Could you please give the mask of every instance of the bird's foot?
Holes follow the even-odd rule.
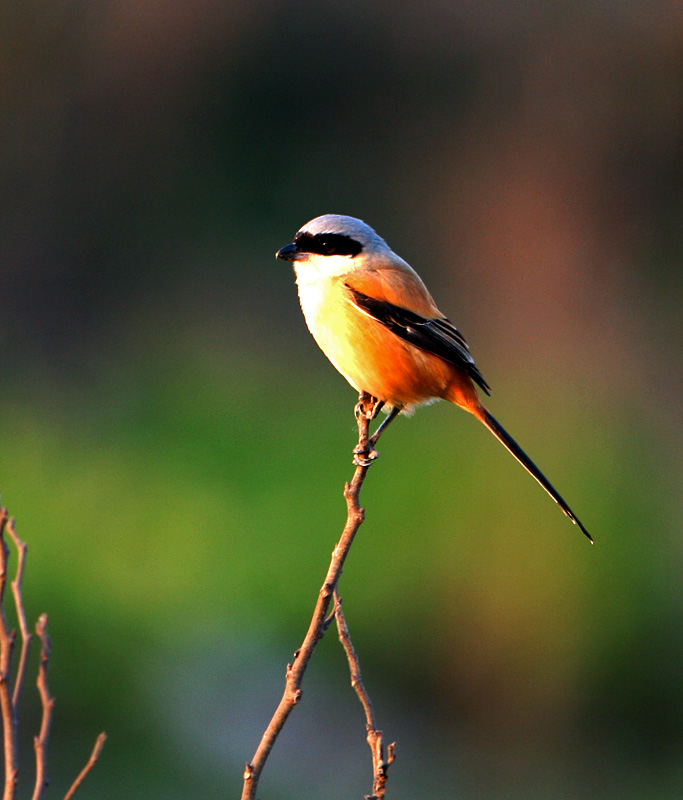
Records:
[[[354,409],[354,413],[357,420],[364,418],[370,421],[376,418],[376,417],[385,403],[366,393],[361,393],[359,396],[359,400]]]
[[[363,445],[360,444],[355,446],[353,450],[353,458],[352,463],[356,466],[369,467],[379,456],[379,452],[375,450],[370,441],[369,441]]]
[[[354,466],[368,467],[378,458],[379,454],[374,447],[376,439],[369,436],[369,422],[375,418],[385,403],[366,392],[360,392],[354,411],[358,425],[359,435],[359,440],[353,451],[353,462]]]

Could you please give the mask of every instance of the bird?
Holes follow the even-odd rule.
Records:
[[[370,441],[374,445],[380,433],[399,413],[410,414],[418,406],[440,400],[449,401],[472,414],[492,433],[537,481],[592,543],[592,537],[562,497],[522,448],[493,416],[482,402],[478,391],[490,396],[490,387],[476,365],[464,336],[439,309],[418,273],[389,246],[368,224],[354,217],[335,214],[326,214],[314,218],[299,229],[291,242],[277,251],[275,258],[293,263],[301,308],[308,328],[321,349],[340,374],[360,393],[368,393],[389,414]]]

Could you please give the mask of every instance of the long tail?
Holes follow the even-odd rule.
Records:
[[[535,464],[510,435],[487,410],[481,407],[483,414],[476,413],[477,417],[484,423],[493,434],[538,482],[556,502],[562,510],[581,530],[592,544],[593,539],[580,521],[575,515],[561,496],[554,488]]]

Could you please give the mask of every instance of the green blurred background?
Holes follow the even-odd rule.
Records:
[[[424,275],[442,309],[468,337],[478,364],[494,391],[489,406],[549,475],[597,540],[593,548],[477,421],[442,403],[394,424],[363,492],[368,516],[341,580],[346,613],[382,729],[399,746],[388,790],[394,798],[679,798],[683,781],[683,553],[681,537],[680,325],[683,228],[683,13],[676,2],[355,2],[174,0],[26,0],[4,4],[0,32],[0,279],[2,496],[30,549],[24,594],[31,619],[48,610],[54,643],[51,682],[57,702],[51,749],[52,797],[59,795],[81,766],[101,728],[110,735],[101,761],[80,793],[83,798],[218,798],[239,796],[242,772],[282,692],[284,666],[300,643],[345,514],[341,490],[351,473],[354,392],[318,352],[301,319],[291,267],[272,258],[306,220],[329,211],[363,217]],[[363,720],[337,640],[328,634],[306,674],[304,701],[291,717],[261,779],[261,798],[361,797],[371,789]],[[22,718],[26,776],[39,708],[29,689]]]

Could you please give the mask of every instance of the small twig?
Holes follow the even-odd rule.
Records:
[[[54,698],[50,696],[47,678],[47,674],[49,663],[51,644],[47,631],[48,618],[46,614],[42,614],[36,624],[36,634],[39,638],[41,643],[41,652],[37,683],[42,705],[42,717],[39,735],[34,737],[34,745],[36,760],[36,774],[35,785],[32,800],[40,800],[44,789],[48,783],[47,770],[47,749],[54,706]]]
[[[105,732],[101,732],[97,738],[92,752],[88,761],[75,780],[63,799],[65,800],[71,800],[77,790],[85,778],[98,760],[107,737]]]
[[[372,795],[366,795],[366,800],[381,800],[385,797],[388,768],[393,762],[395,758],[395,742],[388,745],[386,760],[384,756],[383,732],[378,729],[371,700],[362,680],[359,660],[352,642],[342,607],[342,601],[336,588],[334,594],[335,603],[334,615],[337,625],[339,638],[345,651],[348,661],[351,679],[351,684],[357,695],[365,712],[366,722],[367,740],[371,750],[373,770],[373,780]]]
[[[347,503],[347,520],[340,539],[333,551],[328,571],[320,591],[309,627],[300,649],[295,653],[293,664],[287,664],[285,688],[279,704],[264,733],[253,758],[245,767],[242,800],[254,800],[261,772],[276,740],[294,706],[300,701],[302,694],[300,686],[306,669],[317,644],[329,625],[326,619],[332,597],[342,572],[345,560],[358,530],[364,519],[364,512],[359,503],[359,494],[369,467],[377,454],[369,447],[369,424],[376,414],[379,403],[367,393],[361,393],[356,409],[359,437],[358,445],[354,450],[356,468],[351,482],[345,485],[344,496]]]
[[[18,536],[15,529],[15,521],[12,517],[8,522],[6,530],[13,540],[18,553],[18,561],[15,579],[11,583],[22,640],[22,644],[19,661],[15,678],[12,699],[15,725],[18,725],[17,712],[20,699],[32,637],[27,624],[22,595],[22,583],[27,550],[27,545]]]
[[[5,776],[3,800],[14,800],[18,776],[17,731],[17,722],[12,702],[11,681],[11,665],[15,639],[14,631],[10,630],[4,610],[4,599],[6,586],[9,549],[4,537],[4,530],[9,517],[6,508],[0,508],[0,700],[4,745],[4,756]]]

